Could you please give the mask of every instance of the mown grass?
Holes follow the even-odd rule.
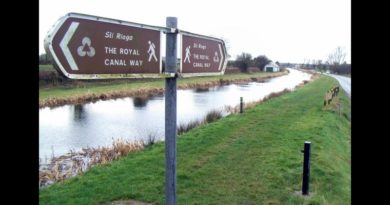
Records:
[[[234,114],[212,123],[195,128],[179,137],[177,144],[177,190],[178,204],[300,204],[326,204],[339,205],[351,203],[351,169],[350,120],[329,109],[323,109],[323,95],[333,85],[338,83],[333,78],[323,76],[299,89],[279,97],[271,99],[253,108],[248,109],[242,114]],[[79,176],[61,183],[56,184],[40,191],[40,204],[99,204],[110,201],[129,198],[164,205],[164,182],[165,164],[163,143],[156,143],[142,151],[130,154],[126,157],[112,163],[91,168],[84,176]],[[303,158],[301,151],[305,140],[312,141],[310,198],[304,198],[293,193],[301,189],[302,162]],[[350,101],[342,90],[339,95],[344,111],[350,112]]]
[[[56,71],[53,66],[54,65],[48,64],[46,65],[39,65],[39,71],[51,71],[56,72]]]
[[[129,80],[124,82],[122,81],[110,83],[96,81],[96,83],[91,83],[79,84],[71,86],[61,86],[43,87],[39,89],[39,101],[44,100],[49,98],[60,97],[70,97],[81,96],[87,94],[93,93],[97,95],[104,93],[111,92],[115,91],[116,92],[142,89],[147,90],[147,89],[164,88],[165,79],[146,79],[144,80]],[[253,73],[228,74],[221,76],[196,77],[192,78],[183,78],[178,80],[178,86],[184,86],[190,84],[196,84],[200,85],[209,83],[211,81],[223,81],[247,79],[270,76],[274,76],[276,73],[257,72]]]

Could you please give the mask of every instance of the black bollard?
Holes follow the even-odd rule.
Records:
[[[240,113],[243,113],[243,97],[240,97]]]
[[[304,146],[304,151],[303,149],[304,154],[303,171],[302,191],[302,195],[309,195],[309,186],[310,168],[310,158],[311,142],[307,141],[305,141]]]

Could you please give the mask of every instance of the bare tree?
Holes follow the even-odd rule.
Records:
[[[318,70],[322,71],[324,68],[322,64],[322,60],[317,60],[316,67]]]
[[[341,47],[340,46],[336,48],[336,49],[333,53],[329,54],[327,61],[328,64],[331,65],[339,65],[343,63],[345,59],[346,55],[346,51]]]
[[[305,57],[303,63],[302,68],[305,69],[310,69],[310,59],[307,59]]]
[[[252,60],[252,58],[251,54],[247,53],[245,53],[243,52],[242,54],[237,56],[236,62],[236,66],[242,71],[240,72],[248,72],[248,69],[251,64]]]
[[[312,69],[316,69],[317,67],[317,60],[313,59],[312,59],[310,68]]]

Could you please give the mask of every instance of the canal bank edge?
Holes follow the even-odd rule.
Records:
[[[39,100],[39,108],[50,107],[50,108],[55,107],[72,104],[83,104],[91,102],[95,102],[99,100],[105,100],[121,98],[128,97],[149,97],[163,94],[164,90],[163,86],[156,86],[143,89],[134,89],[115,91],[115,90],[97,94],[89,92],[79,95],[75,96],[63,97],[50,97],[46,99]],[[269,73],[269,75],[257,77],[251,77],[250,74],[247,78],[241,79],[224,79],[222,75],[219,79],[212,80],[205,82],[192,82],[178,85],[178,89],[210,88],[208,87],[227,85],[237,83],[260,82],[264,81],[271,78],[287,75],[290,71],[286,70],[281,72],[275,73]]]

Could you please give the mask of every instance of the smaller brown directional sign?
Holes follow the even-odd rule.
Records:
[[[227,54],[224,42],[220,39],[205,36],[189,33],[183,32],[182,35],[181,62],[180,72],[182,77],[193,76],[223,75],[226,68],[227,59],[226,58]]]
[[[125,78],[160,77],[162,65],[160,51],[161,35],[162,31],[157,27],[87,15],[74,13],[70,13],[61,18],[48,34],[45,40],[45,48],[47,53],[51,55],[54,60],[57,69],[68,78],[81,79],[106,78]]]

